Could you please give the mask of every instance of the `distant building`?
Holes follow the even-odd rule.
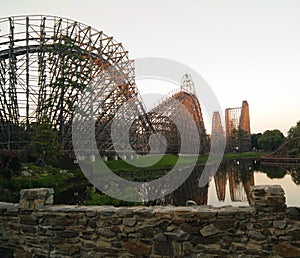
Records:
[[[251,140],[250,142],[251,136],[250,125],[249,106],[247,101],[243,101],[242,107],[232,108],[227,108],[225,111],[226,134],[226,139],[227,149],[231,151],[247,151],[251,150]]]

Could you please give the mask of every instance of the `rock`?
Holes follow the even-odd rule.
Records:
[[[57,232],[57,237],[64,238],[75,238],[75,237],[79,236],[79,232],[73,231],[60,231],[62,232]]]
[[[154,251],[156,255],[167,256],[173,256],[174,253],[173,250],[171,243],[167,242],[154,242]]]
[[[247,250],[250,252],[256,252],[260,250],[262,250],[262,246],[257,244],[252,243],[248,243],[246,246]]]
[[[201,235],[205,237],[217,234],[220,231],[212,224],[209,225],[204,227],[200,230],[200,233],[203,234]]]
[[[160,210],[162,211],[158,211],[155,213],[155,217],[159,219],[172,219],[173,215],[173,212],[172,212],[168,210]]]
[[[135,218],[124,218],[123,221],[123,225],[131,227],[135,226],[137,222]]]
[[[300,221],[300,209],[295,207],[290,207],[288,208],[287,209],[287,213],[288,217],[295,219],[299,219]]]
[[[181,227],[183,231],[184,231],[189,234],[198,234],[199,230],[198,228],[187,223],[184,223]]]
[[[193,246],[190,242],[183,242],[183,249],[184,251],[188,250],[192,250]]]
[[[281,186],[279,185],[262,185],[258,186],[252,186],[250,192],[249,199],[250,205],[255,207],[257,211],[283,211],[286,209],[284,192]]]
[[[207,244],[206,250],[209,251],[217,251],[221,250],[221,246],[218,244],[209,244],[208,246]]]
[[[282,257],[300,257],[300,248],[298,248],[294,246],[290,245],[286,243],[281,243],[283,244],[279,244],[274,247],[276,254]]]
[[[132,218],[133,216],[133,210],[128,208],[118,208],[116,211],[117,216],[123,218]]]
[[[188,234],[182,231],[177,231],[175,232],[168,232],[164,233],[170,241],[180,241],[187,240],[188,236]]]
[[[241,243],[234,243],[232,244],[233,250],[237,251],[235,250],[245,250],[246,248],[245,244]]]
[[[286,235],[289,236],[293,237],[294,240],[300,240],[300,231],[299,226],[297,226],[291,229],[287,230]]]
[[[188,200],[187,202],[186,200],[186,206],[195,206],[198,204],[196,202],[192,200]]]
[[[154,240],[160,242],[166,242],[167,241],[167,237],[162,233],[155,235],[154,236]]]
[[[111,231],[111,229],[109,228],[100,228],[98,231],[100,235],[105,237],[107,238],[111,238],[117,235],[116,234],[116,233]]]
[[[274,221],[273,223],[273,227],[277,229],[284,229],[286,226],[286,222],[284,221]]]
[[[153,216],[154,214],[154,212],[152,208],[148,207],[141,207],[143,208],[138,208],[134,210],[134,214],[135,214],[140,217],[145,218],[149,218]]]
[[[46,205],[51,204],[51,196],[53,196],[54,190],[51,188],[39,188],[35,189],[24,189],[20,191],[20,200],[19,205],[20,203],[20,208],[24,210],[34,210],[42,208]],[[48,201],[46,199],[50,198]]]
[[[25,177],[29,177],[32,176],[30,172],[25,170],[23,171],[21,171],[21,176]]]
[[[151,247],[147,245],[137,241],[129,241],[124,244],[124,246],[126,251],[132,254],[137,255],[149,255],[151,251]]]
[[[167,232],[171,232],[174,231],[175,227],[173,226],[168,226],[166,229]]]
[[[96,246],[100,249],[107,249],[111,248],[111,243],[106,241],[99,240],[96,242]]]
[[[249,237],[256,240],[265,240],[267,237],[259,231],[250,231],[248,234]]]

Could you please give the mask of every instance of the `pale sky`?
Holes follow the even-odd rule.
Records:
[[[251,129],[253,133],[277,128],[284,133],[300,119],[300,1],[296,0],[183,0],[154,0],[150,1],[142,0],[87,0],[83,1],[55,0],[48,1],[20,0],[1,1],[0,17],[28,14],[56,15],[76,20],[100,30],[113,37],[127,49],[131,59],[150,56],[168,58],[186,64],[198,72],[208,83],[215,93],[223,109],[241,106],[243,100],[247,100],[250,108]]]

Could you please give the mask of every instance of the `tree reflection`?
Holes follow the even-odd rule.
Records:
[[[274,179],[279,179],[284,178],[285,174],[286,176],[287,171],[281,167],[277,166],[271,166],[261,165],[260,170],[261,172],[266,173],[269,178]]]
[[[254,183],[254,179],[253,172],[256,165],[253,160],[244,160],[242,161],[226,161],[222,162],[215,175],[210,177],[210,181],[214,178],[217,196],[219,201],[224,201],[226,194],[226,185],[229,184],[230,197],[233,202],[242,201],[249,201],[250,188]],[[178,205],[185,205],[187,200],[193,200],[199,205],[206,205],[208,200],[208,186],[212,187],[211,181],[204,187],[199,187],[199,182],[204,166],[197,166],[186,181],[180,187],[170,194],[160,199],[150,203],[152,205],[165,205],[169,204]],[[210,175],[212,175],[216,168],[216,164],[211,164],[209,168],[211,172]]]
[[[241,159],[243,160],[233,160],[223,161],[214,176],[213,173],[217,167],[213,164],[209,165],[211,170],[209,183],[204,187],[199,187],[199,182],[204,166],[197,166],[193,171],[189,177],[180,187],[170,194],[158,200],[156,200],[147,204],[156,205],[165,205],[169,204],[176,205],[185,205],[187,200],[193,200],[199,205],[207,205],[208,199],[208,188],[213,186],[212,179],[214,179],[215,192],[219,201],[221,202],[225,201],[226,193],[227,189],[229,189],[229,195],[232,202],[249,202],[249,199],[251,186],[255,185],[254,176],[255,171],[259,171],[266,174],[269,178],[273,179],[277,178],[278,179],[283,178],[286,174],[290,174],[294,182],[298,185],[300,184],[300,167],[289,167],[265,165],[261,165],[255,160]]]
[[[202,173],[204,166],[196,166],[186,181],[178,188],[168,195],[163,198],[154,201],[148,204],[155,205],[165,205],[169,204],[176,205],[185,205],[187,200],[191,200],[195,201],[198,205],[205,205],[207,204],[208,196],[208,183],[207,185],[203,187],[199,187],[199,181],[198,181]]]
[[[259,170],[264,173],[266,173],[269,178],[274,179],[279,179],[284,178],[287,174],[291,175],[292,179],[295,184],[300,185],[300,167],[298,166],[277,165],[272,166],[270,165],[263,165],[262,163]]]
[[[296,167],[292,168],[289,170],[292,178],[295,183],[295,184],[300,185],[300,167]]]

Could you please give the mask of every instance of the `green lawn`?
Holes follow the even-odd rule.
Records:
[[[106,162],[107,166],[114,172],[127,171],[135,171],[161,169],[167,168],[168,169],[172,168],[177,162],[179,157],[176,155],[162,155],[160,160],[158,162],[151,166],[144,168],[142,166],[138,166],[150,162],[155,161],[157,158],[156,154],[155,156],[146,156],[142,157],[136,161],[137,166],[130,165],[126,161],[122,160],[110,160]],[[224,160],[235,159],[258,158],[266,153],[260,152],[247,152],[243,153],[226,153],[223,158]],[[197,161],[197,165],[201,165],[205,164],[208,158],[208,155],[199,155]],[[185,165],[183,164],[188,164],[191,160],[188,156],[182,158],[180,164]]]
[[[32,176],[25,177],[18,175],[13,176],[10,180],[0,177],[0,201],[17,201],[20,190],[25,188],[48,187],[53,187],[57,193],[71,186],[87,181],[85,177],[80,170],[66,170],[63,174],[60,168],[55,168],[50,166],[40,167],[35,166],[32,164],[22,164],[22,170],[29,170]],[[154,155],[152,156],[147,156],[141,157],[135,161],[136,166],[131,165],[126,162],[126,160],[110,160],[106,162],[106,165],[114,172],[121,177],[131,181],[151,181],[160,178],[170,171],[177,163],[181,165],[189,164],[191,162],[191,158],[187,156],[178,157],[177,155]],[[222,160],[254,158],[257,158],[265,154],[260,152],[248,152],[244,153],[226,153]],[[197,165],[205,165],[209,155],[199,155],[197,159]],[[10,196],[3,195],[3,190],[8,188],[11,192]],[[143,165],[153,163],[153,165],[144,167],[146,166]],[[92,165],[97,166],[97,164],[91,162]],[[97,171],[96,166],[95,169]]]

